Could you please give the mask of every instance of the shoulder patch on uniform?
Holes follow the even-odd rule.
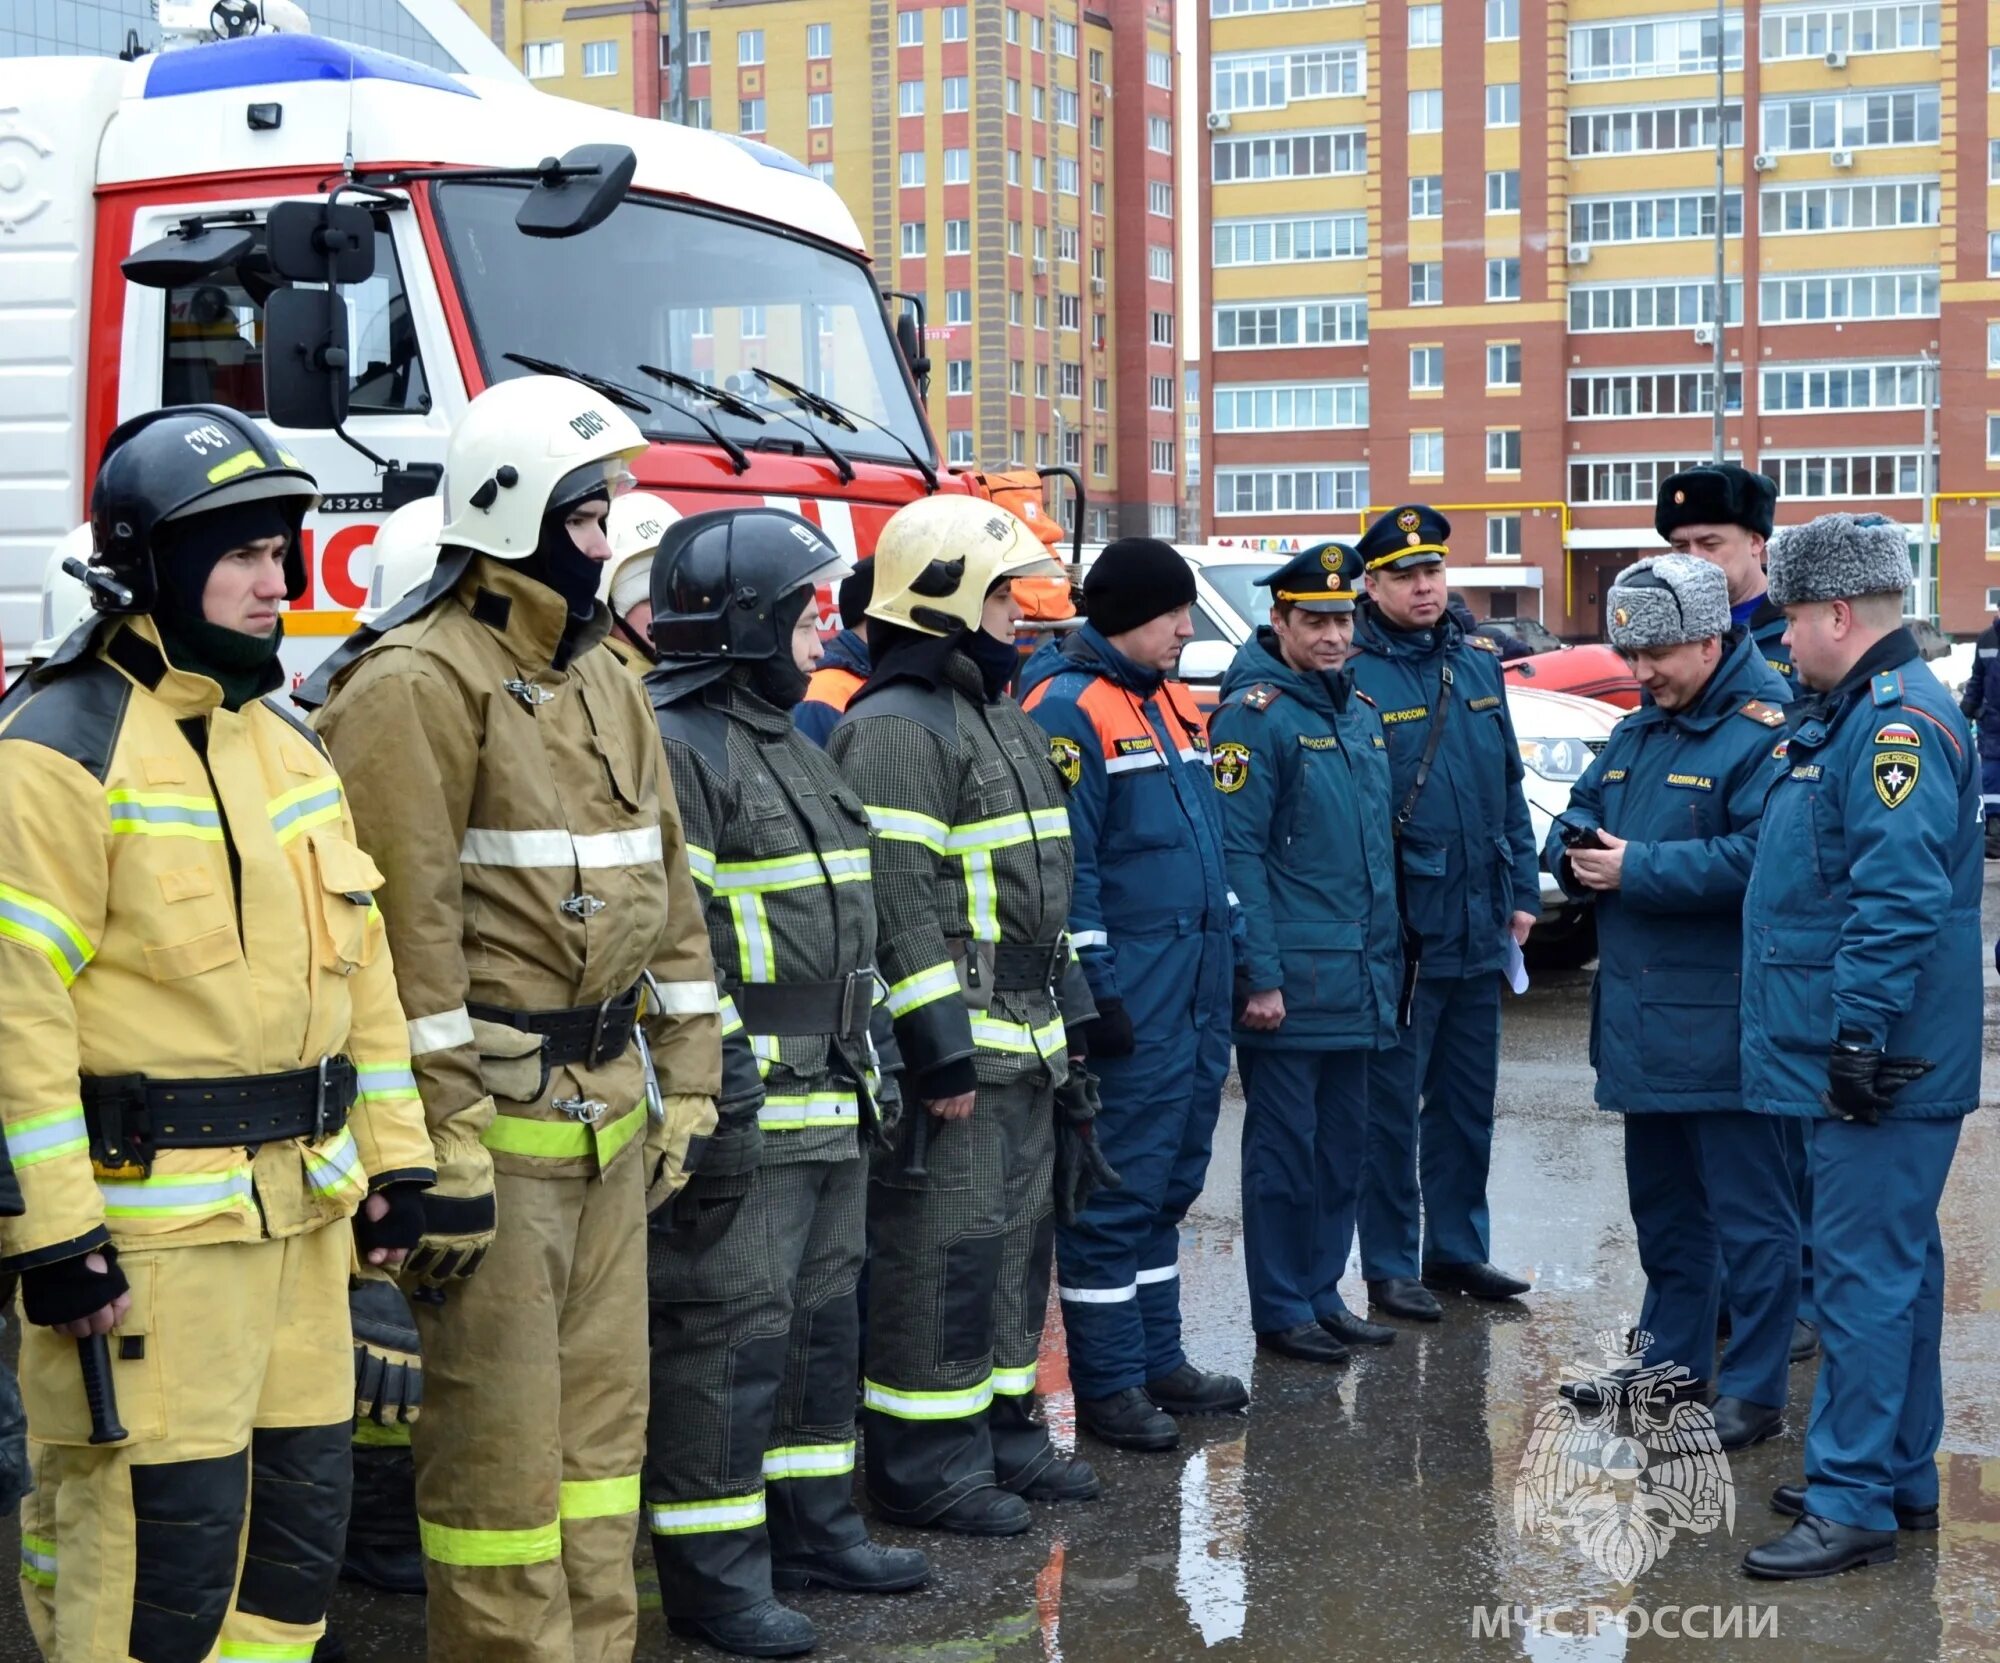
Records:
[[[1786,719],[1782,711],[1760,700],[1752,699],[1740,709],[1739,714],[1768,727],[1782,727]]]
[[[1789,737],[1778,741],[1774,746],[1770,754],[1772,758],[1782,760],[1787,756],[1789,745]]]
[[[1211,753],[1213,782],[1217,790],[1230,795],[1239,790],[1248,782],[1251,764],[1251,753],[1247,745],[1233,741],[1226,741],[1214,746]]]
[[[1871,693],[1874,704],[1879,707],[1895,704],[1901,700],[1903,688],[1901,675],[1898,671],[1888,670],[1874,675],[1871,684]]]
[[[1884,750],[1876,753],[1870,770],[1876,793],[1887,808],[1895,809],[1907,800],[1920,775],[1921,759],[1915,751]]]
[[[1052,764],[1068,786],[1074,788],[1079,782],[1082,769],[1082,751],[1077,741],[1066,735],[1052,735],[1049,740],[1049,756]]]
[[[1904,722],[1887,722],[1876,731],[1873,742],[1877,745],[1893,745],[1914,748],[1920,747],[1920,736],[1914,727]]]
[[[1497,655],[1500,649],[1497,645],[1485,637],[1476,635],[1467,635],[1464,639],[1465,644],[1477,650]]]
[[[1258,684],[1245,692],[1241,700],[1243,708],[1261,713],[1282,696],[1282,690],[1270,684]]]

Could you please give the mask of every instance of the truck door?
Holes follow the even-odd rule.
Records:
[[[213,403],[264,418],[264,302],[283,281],[271,274],[263,251],[262,218],[275,198],[255,201],[147,206],[134,219],[133,247],[144,247],[196,213],[210,216],[239,207],[253,212],[256,240],[240,261],[169,289],[128,286],[119,389],[120,420],[164,404]],[[369,450],[397,462],[443,462],[450,422],[465,399],[415,217],[407,210],[377,210],[375,275],[343,291],[349,307],[351,413],[346,429]],[[374,464],[331,432],[274,428],[273,432],[318,478],[323,497],[305,530],[309,588],[287,615],[285,661],[296,673],[310,668],[352,625],[352,611],[366,600],[374,535],[386,513]]]

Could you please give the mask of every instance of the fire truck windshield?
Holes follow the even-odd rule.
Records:
[[[530,373],[507,353],[548,360],[643,391],[654,407],[633,417],[649,437],[669,442],[712,443],[706,423],[743,447],[819,455],[797,424],[821,419],[752,372],[765,369],[889,429],[825,426],[821,430],[849,458],[909,466],[891,432],[927,459],[936,455],[906,380],[873,280],[864,264],[814,240],[698,207],[634,194],[599,226],[577,237],[553,241],[524,237],[514,224],[519,192],[507,185],[444,182],[435,189],[438,216],[484,372],[492,381]],[[638,365],[653,364],[736,396],[719,404],[640,374]]]

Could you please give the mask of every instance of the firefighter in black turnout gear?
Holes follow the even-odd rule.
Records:
[[[885,1113],[883,1073],[868,1028],[879,990],[865,810],[825,755],[795,730],[791,717],[819,655],[813,587],[844,567],[840,556],[805,519],[776,509],[697,514],[665,529],[651,572],[651,630],[660,665],[647,678],[713,948],[722,998],[724,1072],[718,1126],[683,1193],[651,1218],[652,1393],[645,1499],[666,1614],[673,1630],[745,1656],[792,1656],[814,1645],[813,1623],[776,1600],[772,1589],[905,1590],[929,1576],[923,1553],[872,1545],[852,1501],[858,1337],[857,1280],[864,1250],[866,1182],[861,1140]]]

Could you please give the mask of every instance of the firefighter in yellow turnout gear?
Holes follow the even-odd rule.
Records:
[[[99,618],[43,664],[0,728],[0,1110],[28,1210],[0,1226],[0,1257],[22,1280],[24,1384],[38,1489],[23,1511],[23,1590],[42,1651],[57,1663],[214,1658],[304,1662],[321,1631],[347,1513],[351,1368],[346,1284],[352,1255],[385,1265],[416,1244],[432,1166],[375,893],[381,876],[357,843],[341,782],[305,724],[265,697],[280,685],[280,606],[306,587],[298,527],[317,495],[312,479],[235,412],[200,405],[155,411],[114,431],[94,487]],[[102,1335],[125,1437],[93,1444],[78,1341]]]
[[[427,1562],[429,1654],[434,1663],[630,1659],[636,1636],[635,1546],[646,1408],[645,1215],[680,1179],[665,1150],[712,1126],[721,1064],[714,969],[653,722],[639,683],[598,647],[609,621],[597,599],[606,513],[643,441],[629,420],[598,396],[563,378],[525,377],[489,387],[458,422],[447,453],[442,551],[431,581],[350,640],[303,690],[344,773],[363,836],[387,875],[382,901],[440,1179],[406,1277],[435,1291],[415,1301],[424,1361],[424,1414],[413,1429],[421,1539]]]

